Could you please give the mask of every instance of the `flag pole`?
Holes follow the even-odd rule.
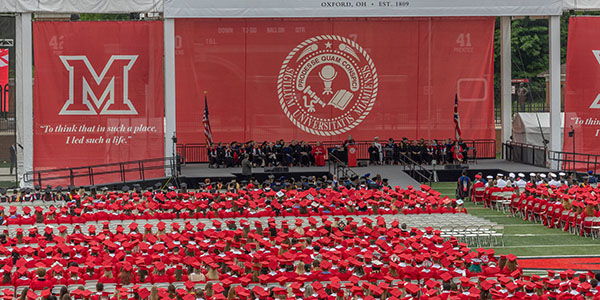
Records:
[[[204,98],[204,103],[203,123],[205,138],[205,140],[208,148],[212,147],[213,142],[212,135],[212,131],[210,127],[209,116],[207,100],[207,97],[208,91],[206,90],[203,91],[205,97]]]

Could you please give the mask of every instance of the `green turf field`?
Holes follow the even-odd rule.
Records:
[[[6,188],[15,187],[16,185],[17,184],[13,181],[0,181],[0,188]]]
[[[593,240],[589,238],[574,235],[558,229],[549,229],[541,224],[525,221],[507,214],[483,207],[483,205],[475,205],[467,200],[465,206],[470,214],[484,218],[497,223],[504,225],[504,235],[505,247],[499,246],[494,247],[497,254],[507,254],[512,253],[518,256],[575,255],[600,255],[600,240]],[[443,196],[455,198],[456,182],[441,182],[439,183],[433,183],[432,187],[442,193]]]

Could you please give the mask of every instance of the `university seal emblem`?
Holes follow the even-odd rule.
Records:
[[[336,35],[320,35],[306,40],[293,49],[283,62],[278,78],[277,86],[279,99],[282,108],[287,117],[299,128],[311,134],[322,136],[332,136],[341,134],[352,129],[360,124],[368,115],[372,109],[376,99],[378,88],[378,80],[375,65],[366,51],[352,40]]]

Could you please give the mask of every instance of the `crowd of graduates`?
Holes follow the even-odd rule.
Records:
[[[454,237],[442,237],[441,232],[432,228],[412,228],[384,215],[400,213],[466,213],[459,200],[444,198],[427,186],[400,188],[378,184],[366,176],[355,181],[349,180],[337,183],[327,179],[307,178],[294,182],[278,179],[270,183],[246,182],[214,183],[207,181],[194,190],[170,188],[163,190],[159,188],[123,187],[121,191],[102,189],[79,189],[74,187],[18,192],[19,203],[9,206],[3,225],[17,224],[16,230],[0,229],[0,293],[3,299],[262,299],[513,299],[595,299],[597,282],[593,273],[576,274],[571,271],[545,276],[524,276],[515,255],[496,255],[493,249],[472,249]]]
[[[500,198],[507,203],[512,214],[529,221],[541,223],[550,228],[558,228],[584,236],[594,235],[598,237],[600,226],[600,220],[594,219],[600,216],[600,210],[598,194],[597,179],[591,170],[584,178],[578,178],[574,175],[569,176],[565,173],[530,173],[528,179],[525,174],[510,174],[506,179],[503,174],[499,174],[494,178],[483,179],[480,174],[476,178],[473,185],[473,200],[482,202],[489,207],[495,206]]]
[[[440,197],[440,193],[424,185],[420,190],[410,186],[405,189],[398,187],[391,187],[377,175],[373,180],[365,177],[338,183],[326,179],[318,180],[314,177],[306,177],[297,182],[288,180],[272,180],[262,183],[257,182],[249,183],[243,188],[239,188],[243,183],[204,183],[201,189],[188,191],[186,187],[179,191],[171,189],[165,192],[152,188],[143,190],[137,185],[131,192],[126,185],[123,192],[119,193],[106,189],[87,191],[70,186],[65,189],[58,187],[56,192],[49,187],[43,192],[39,186],[32,191],[26,188],[11,195],[1,190],[0,201],[9,202],[8,208],[0,206],[0,224],[9,225],[32,225],[37,223],[52,224],[81,224],[89,222],[119,221],[128,220],[222,218],[245,218],[289,216],[302,217],[328,215],[351,216],[434,213],[466,213],[461,201],[444,197]],[[33,204],[18,207],[9,203],[32,203]]]

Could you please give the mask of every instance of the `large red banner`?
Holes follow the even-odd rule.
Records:
[[[133,22],[35,22],[33,26],[35,70],[34,103],[34,170],[82,166],[164,157],[164,137],[163,130],[164,108],[163,79],[163,22]],[[121,179],[119,173],[95,179],[95,183],[117,181]],[[131,172],[124,180],[139,180],[140,172]],[[83,177],[80,182],[87,183],[89,178]],[[154,175],[165,174],[159,169]]]
[[[565,112],[563,146],[564,151],[573,153],[573,146],[576,153],[595,154],[600,154],[600,40],[596,39],[600,32],[600,17],[572,17],[569,21],[569,32],[568,36],[565,93]],[[572,130],[576,131],[574,137],[569,137],[568,133]],[[581,165],[576,168],[583,171],[587,166]],[[581,155],[578,160],[586,160]],[[566,169],[573,167],[565,165]]]
[[[338,18],[334,19],[176,19],[176,48],[177,135],[182,143],[196,143],[204,140],[202,121],[204,91],[207,91],[213,136],[216,142],[283,139],[316,140],[344,140],[350,133],[356,140],[369,140],[375,137],[442,139],[454,138],[453,105],[457,93],[463,139],[494,138],[493,105],[493,60],[494,18],[367,18],[353,19]]]
[[[0,112],[8,112],[9,108],[8,89],[9,62],[9,50],[0,48]]]

